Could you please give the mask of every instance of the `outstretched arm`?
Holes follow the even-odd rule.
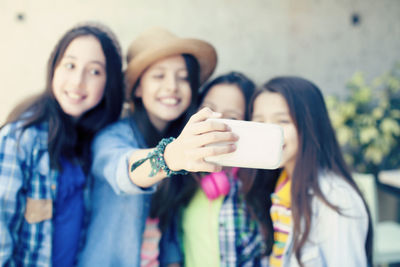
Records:
[[[208,118],[215,118],[221,116],[217,113],[213,112],[208,108],[204,108],[192,116],[178,137],[166,146],[164,153],[164,159],[167,166],[170,170],[175,171],[184,170],[192,172],[215,172],[221,170],[221,166],[211,163],[205,161],[204,158],[232,152],[237,148],[233,143],[238,140],[238,136],[234,134],[226,124],[213,121],[207,121]],[[129,173],[132,182],[141,187],[148,187],[153,185],[168,176],[162,169],[154,176],[150,177],[152,167],[148,159],[139,166]],[[132,153],[129,162],[129,168],[138,161],[147,157],[148,153],[154,149],[147,149],[137,150]],[[215,146],[208,146],[217,143],[224,143],[226,144]]]

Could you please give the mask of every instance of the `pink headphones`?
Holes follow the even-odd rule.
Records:
[[[205,176],[201,179],[201,186],[208,199],[213,200],[217,198],[222,195],[223,196],[224,196],[228,195],[230,188],[230,184],[226,172],[222,171],[221,172],[217,172],[211,173]],[[237,172],[239,168],[233,168],[232,170],[232,174],[236,177]]]

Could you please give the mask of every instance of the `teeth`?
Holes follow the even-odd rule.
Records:
[[[71,92],[67,92],[67,95],[71,98],[77,100],[82,99],[80,98],[84,98],[79,94]]]
[[[163,104],[170,105],[174,105],[178,103],[178,99],[174,98],[162,98],[161,101]]]

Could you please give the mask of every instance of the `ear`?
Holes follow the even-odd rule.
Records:
[[[142,93],[143,89],[142,89],[141,85],[138,85],[134,93],[135,97],[140,98],[142,97]]]

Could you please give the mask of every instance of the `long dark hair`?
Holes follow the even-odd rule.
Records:
[[[83,168],[87,173],[90,167],[90,143],[95,133],[110,123],[118,119],[122,108],[123,98],[123,78],[121,53],[119,44],[111,30],[101,24],[95,23],[87,23],[73,28],[64,34],[55,47],[48,61],[45,90],[42,94],[29,98],[16,107],[8,116],[7,123],[23,119],[22,131],[29,127],[45,121],[48,121],[48,148],[50,156],[51,167],[61,169],[59,160],[61,156],[71,157],[77,157]],[[98,105],[81,116],[75,123],[71,117],[65,114],[53,95],[52,84],[55,70],[69,45],[72,41],[79,37],[89,35],[94,37],[100,42],[106,61],[106,83],[103,98]]]
[[[312,211],[311,202],[313,196],[308,193],[311,188],[315,195],[330,207],[340,213],[339,208],[330,203],[323,194],[319,185],[318,178],[318,170],[329,170],[336,174],[352,186],[357,193],[363,200],[365,206],[369,217],[369,228],[365,248],[369,263],[372,259],[372,226],[368,208],[365,201],[351,176],[350,172],[344,160],[333,129],[328,114],[322,94],[319,88],[309,81],[298,77],[277,77],[267,82],[253,97],[251,108],[258,95],[265,91],[278,93],[284,97],[289,108],[290,115],[296,126],[298,135],[298,151],[293,175],[291,191],[291,198],[293,199],[292,212],[294,229],[293,238],[294,241],[293,250],[297,259],[301,266],[300,258],[300,254],[302,247],[306,242],[310,232]],[[273,188],[280,171],[263,171],[258,174],[269,180]],[[271,220],[268,224],[271,227],[269,231],[273,232]],[[271,207],[271,201],[266,209]],[[272,248],[272,242],[268,245]],[[268,192],[271,193],[271,187]]]

